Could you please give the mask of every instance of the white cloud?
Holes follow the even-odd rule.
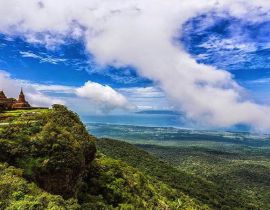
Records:
[[[44,92],[58,93],[69,94],[74,94],[75,90],[76,87],[72,86],[57,85],[45,84],[47,85],[41,84],[34,83],[34,84],[31,85],[36,89],[36,90]]]
[[[244,39],[242,38],[238,38],[238,40],[230,38],[229,40],[229,38],[221,40],[216,36],[211,36],[206,42],[198,46],[204,48],[211,49],[228,50],[236,50],[248,52],[252,52],[257,50],[257,47],[255,43],[246,43],[242,41]]]
[[[0,90],[4,90],[7,96],[10,97],[17,98],[21,87],[22,87],[28,100],[32,106],[40,106],[49,107],[54,104],[64,104],[69,106],[79,112],[84,114],[91,113],[109,112],[115,109],[133,110],[137,107],[129,103],[126,97],[117,91],[108,86],[104,86],[98,83],[88,81],[84,85],[80,87],[57,85],[50,85],[34,83],[29,82],[29,81],[13,79],[10,74],[4,71],[0,71]],[[52,95],[60,95],[62,96],[55,97]]]
[[[119,88],[118,91],[128,98],[129,102],[136,105],[138,110],[148,109],[157,110],[162,110],[166,109],[167,110],[174,109],[168,100],[166,96],[163,91],[159,88],[154,86],[151,86],[147,87],[139,87],[123,88]]]
[[[89,99],[89,103],[95,103],[96,106],[100,108],[100,107],[105,111],[109,111],[116,108],[127,109],[127,110],[136,108],[129,104],[127,99],[121,94],[109,86],[105,85],[102,85],[98,83],[88,81],[88,82],[85,83],[85,85],[76,89],[76,95],[83,98]]]
[[[245,82],[250,85],[250,84],[253,85],[261,85],[270,84],[270,79],[268,76],[267,78],[252,80]]]
[[[147,87],[140,87],[126,88],[122,88],[118,90],[125,95],[126,95],[132,98],[164,98],[165,96],[165,94],[159,89],[155,87],[151,86]]]
[[[58,64],[60,62],[65,62],[66,60],[67,59],[59,58],[54,58],[50,56],[44,56],[38,55],[32,52],[20,51],[20,53],[22,56],[23,57],[38,59],[41,63],[45,63]]]
[[[84,36],[87,48],[94,56],[99,64],[120,66],[131,65],[137,68],[140,74],[157,82],[179,109],[185,111],[189,117],[210,125],[221,126],[228,126],[240,123],[247,123],[258,129],[270,129],[269,107],[256,104],[242,97],[242,88],[237,85],[229,73],[209,66],[196,63],[183,49],[181,45],[175,45],[174,38],[180,35],[183,23],[195,16],[208,11],[223,12],[238,18],[243,18],[247,21],[254,22],[260,21],[269,13],[270,5],[269,0],[210,0],[206,1],[198,0],[117,0],[113,1],[107,0],[52,0],[42,1],[43,7],[35,0],[22,1],[18,0],[0,1],[0,31],[9,34],[23,34],[27,37],[33,37],[46,45],[52,45],[62,41],[61,37],[71,35],[74,27],[78,30],[78,25],[83,26],[84,30],[77,31],[78,36]],[[94,94],[87,87],[81,89],[83,95],[87,96],[86,89]],[[37,34],[46,34],[47,39],[41,38]],[[121,98],[118,103],[124,103]]]

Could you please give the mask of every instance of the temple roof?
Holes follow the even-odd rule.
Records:
[[[1,89],[0,94],[0,99],[6,99],[6,97],[3,91]]]
[[[3,108],[7,110],[16,109],[26,108],[30,108],[31,106],[25,99],[25,98],[22,88],[18,99],[19,100],[17,100],[13,98],[7,98],[2,90],[0,90],[0,103],[2,107]]]

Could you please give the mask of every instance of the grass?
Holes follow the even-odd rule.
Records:
[[[23,109],[11,110],[0,112],[0,124],[4,125],[7,123],[24,123],[24,121],[17,121],[22,117],[24,117],[25,120],[29,119],[33,118],[33,117],[38,115],[42,115],[48,112],[49,109],[42,109],[38,108],[36,109]]]

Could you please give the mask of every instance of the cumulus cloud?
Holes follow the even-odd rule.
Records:
[[[129,103],[126,97],[120,93],[109,86],[105,86],[98,83],[88,81],[84,85],[80,87],[57,85],[50,85],[34,83],[30,83],[29,81],[13,79],[10,74],[4,71],[0,71],[0,90],[4,90],[7,96],[10,97],[17,98],[21,87],[22,87],[26,95],[27,99],[32,106],[36,106],[49,107],[54,104],[62,104],[69,105],[77,111],[81,113],[93,112],[94,108],[97,112],[108,112],[117,109],[132,110],[136,108],[136,106]],[[54,97],[53,95],[58,95],[58,97]]]
[[[132,109],[136,107],[134,107],[128,103],[127,99],[121,94],[109,86],[105,85],[102,85],[98,83],[87,81],[84,85],[84,86],[77,88],[75,92],[77,96],[84,98],[89,99],[90,102],[94,103],[99,107],[100,107],[105,111],[109,111],[116,108],[127,109]]]
[[[218,13],[223,13],[252,22],[258,22],[269,15],[270,2],[266,0],[247,1],[243,0],[210,0],[206,1],[196,0],[117,0],[113,1],[107,0],[52,0],[42,1],[30,0],[24,1],[16,0],[0,1],[0,32],[8,34],[19,34],[28,37],[33,37],[46,45],[51,45],[62,41],[62,36],[84,36],[87,48],[99,64],[120,66],[133,65],[141,75],[155,81],[166,93],[178,109],[186,112],[187,116],[207,124],[218,126],[228,126],[240,123],[246,123],[263,130],[270,129],[269,107],[260,105],[243,98],[242,89],[233,79],[231,74],[223,70],[197,63],[183,48],[180,44],[175,43],[175,38],[181,35],[182,26],[189,19],[203,13],[213,10]],[[83,96],[88,97],[95,93],[90,87],[94,87],[99,90],[112,91],[105,87],[101,87],[90,83],[76,91]],[[115,94],[119,101],[114,103],[125,103],[119,95]],[[99,100],[106,100],[105,94]],[[42,8],[39,3],[42,2]]]
[[[64,104],[66,103],[62,100],[46,95],[39,91],[32,85],[28,82],[14,79],[11,78],[10,74],[4,71],[0,71],[0,89],[5,91],[4,92],[6,93],[7,97],[10,97],[17,98],[20,90],[22,87],[25,93],[26,93],[27,99],[33,107],[34,106],[48,107],[54,104]]]

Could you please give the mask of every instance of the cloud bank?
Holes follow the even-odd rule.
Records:
[[[100,107],[105,111],[109,111],[116,108],[125,109],[131,109],[136,108],[129,104],[129,103],[125,97],[121,94],[113,89],[109,86],[105,85],[105,86],[98,83],[96,83],[88,81],[81,87],[76,89],[75,92],[77,96],[84,98],[89,99],[89,102],[95,103],[95,105]]]
[[[197,63],[183,48],[176,40],[181,34],[183,24],[191,18],[213,10],[218,13],[222,13],[252,22],[259,22],[264,18],[269,18],[270,4],[268,0],[253,0],[249,1],[239,0],[210,0],[206,1],[198,0],[117,0],[113,1],[107,0],[50,0],[42,1],[30,0],[24,1],[16,0],[0,1],[0,32],[12,35],[22,35],[30,42],[42,43],[47,46],[52,46],[58,43],[62,43],[62,38],[68,36],[83,38],[88,50],[100,65],[113,65],[117,67],[129,65],[133,66],[138,70],[139,74],[156,82],[165,91],[167,95],[179,110],[184,111],[189,118],[194,119],[202,123],[215,126],[229,126],[242,123],[250,125],[259,130],[270,130],[269,107],[256,104],[243,97],[242,89],[233,79],[231,74],[223,70]],[[90,84],[86,84],[81,90],[81,94]]]

